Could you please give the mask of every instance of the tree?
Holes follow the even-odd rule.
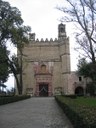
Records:
[[[86,88],[88,93],[90,93],[90,95],[94,95],[96,90],[96,63],[89,62],[91,63],[87,62],[83,57],[80,61],[79,59],[78,70],[78,74],[84,76],[84,77],[89,79],[90,78],[91,82],[90,80],[87,84],[86,82],[87,85]]]
[[[61,11],[63,11],[65,15],[61,20],[65,22],[71,22],[75,23],[75,24],[77,28],[75,29],[79,31],[77,32],[76,33],[76,40],[79,45],[79,50],[82,49],[83,51],[83,55],[89,59],[90,59],[92,63],[95,63],[96,59],[96,19],[95,21],[96,17],[96,0],[76,0],[78,1],[72,0],[65,0],[66,3],[64,3],[65,5],[65,7],[56,7]]]
[[[7,2],[3,2],[5,1],[0,0],[0,46],[4,46],[7,47],[9,42],[13,43],[12,44],[18,48],[18,51],[22,51],[24,44],[29,42],[28,39],[29,35],[28,37],[30,30],[31,30],[29,26],[24,26],[23,23],[23,19],[21,18],[21,14],[19,10],[15,7],[11,7],[9,3]],[[11,72],[13,73],[16,80],[17,84],[18,93],[21,94],[22,94],[22,89],[23,85],[22,84],[17,76],[17,74],[21,72],[18,72],[18,68],[22,71],[21,69],[20,62],[19,64],[18,62],[18,67],[15,66],[17,66],[16,60],[15,62],[16,58],[17,58],[15,55],[15,59],[13,59],[14,57],[9,54],[6,53],[7,59],[7,63],[10,68]],[[21,55],[21,52],[20,53]]]
[[[7,58],[6,54],[8,54],[8,50],[7,52],[6,47],[1,47],[0,45],[0,83],[3,83],[7,81],[8,76],[9,72],[9,68],[7,62]]]
[[[83,57],[80,61],[79,59],[79,64],[77,65],[78,67],[78,72],[79,74],[85,76],[83,77],[87,77],[91,78],[92,81],[96,81],[96,63],[93,64],[92,62],[87,62]]]
[[[16,55],[11,56],[11,58],[8,58],[8,60],[9,66],[12,72],[13,73],[16,80],[18,92],[20,94],[22,94],[23,86],[22,75],[23,71],[22,67],[23,69],[23,62],[22,64],[23,59],[22,61],[23,55],[23,49],[25,44],[28,43],[29,43],[29,41],[28,37],[29,33],[28,32],[30,31],[30,27],[28,27],[24,26],[24,27],[21,28],[21,26],[17,31],[16,29],[15,35],[13,32],[14,36],[14,37],[11,39],[15,41],[12,41],[16,43],[15,44],[17,47],[19,55],[19,57],[18,59]]]
[[[84,59],[82,59],[81,67],[79,67],[78,72],[82,75],[86,77],[90,77],[92,81],[92,83],[96,83],[96,19],[96,0],[76,0],[78,1],[72,0],[65,0],[65,4],[64,2],[65,7],[57,7],[59,10],[64,12],[64,15],[62,19],[61,20],[65,22],[71,22],[75,24],[76,28],[76,41],[79,47],[75,48],[81,52],[78,52],[82,54],[84,58],[88,59],[89,63],[86,63]],[[95,84],[91,85],[94,86],[94,85]]]

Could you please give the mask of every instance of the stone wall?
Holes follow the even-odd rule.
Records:
[[[24,95],[26,93],[26,89],[28,89],[32,88],[33,92],[32,92],[34,95],[36,88],[36,80],[34,76],[34,63],[37,62],[43,62],[41,63],[47,62],[45,63],[52,62],[53,64],[52,81],[52,86],[53,94],[55,94],[55,88],[61,87],[62,88],[66,88],[68,83],[67,80],[67,73],[71,72],[70,71],[70,58],[69,43],[69,39],[67,38],[64,39],[66,40],[58,40],[52,41],[52,38],[51,41],[30,41],[30,43],[24,47],[23,52],[24,55],[23,60],[24,61],[23,64],[23,91]]]
[[[40,42],[37,38],[35,41],[35,34],[31,34],[30,41],[28,45],[27,43],[24,47],[23,52],[23,59],[23,94],[30,93],[32,93],[32,95],[38,95],[39,93],[39,84],[44,83],[45,81],[48,85],[49,90],[52,91],[52,94],[55,95],[55,93],[60,91],[61,92],[65,94],[67,94],[71,91],[68,91],[69,87],[69,81],[68,83],[70,71],[70,48],[69,39],[66,35],[65,25],[64,25],[61,23],[58,27],[58,39],[53,40],[52,37],[50,40],[46,39],[45,40],[41,39]],[[41,69],[42,64],[46,66],[46,72],[42,74]],[[50,76],[50,80],[48,82],[48,76]],[[50,64],[48,63],[52,63],[52,65],[50,68]],[[46,77],[44,77],[44,75],[45,73]],[[37,65],[34,64],[37,63]],[[51,91],[50,94],[51,96]],[[19,56],[18,57],[19,59]],[[41,83],[40,82],[41,80]]]

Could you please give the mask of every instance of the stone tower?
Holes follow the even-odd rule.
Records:
[[[58,25],[58,39],[62,39],[66,38],[66,33],[65,24],[62,24],[62,23]]]
[[[36,96],[50,96],[61,93],[68,94],[68,76],[70,73],[70,56],[69,43],[69,39],[66,35],[66,32],[65,25],[61,23],[61,24],[58,25],[58,39],[53,40],[52,37],[50,40],[46,39],[46,40],[41,39],[39,42],[38,38],[36,41],[35,38],[35,34],[31,34],[30,43],[24,46],[23,53],[25,56],[23,56],[23,94],[28,94]]]

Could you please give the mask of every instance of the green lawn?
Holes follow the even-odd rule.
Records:
[[[75,99],[71,99],[74,104],[78,105],[82,105],[92,107],[96,107],[96,98],[86,97],[78,97]]]
[[[72,98],[61,96],[60,96],[57,98],[61,97],[59,98],[63,100],[61,101],[68,103],[76,105],[82,105],[92,107],[96,107],[96,98],[90,97],[82,97]]]

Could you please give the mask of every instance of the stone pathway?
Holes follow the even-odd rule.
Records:
[[[55,100],[54,97],[41,97],[43,98],[37,97],[33,97],[33,98],[26,100],[13,103],[6,105],[0,106],[0,128],[73,128],[71,124],[61,109],[60,109]]]

